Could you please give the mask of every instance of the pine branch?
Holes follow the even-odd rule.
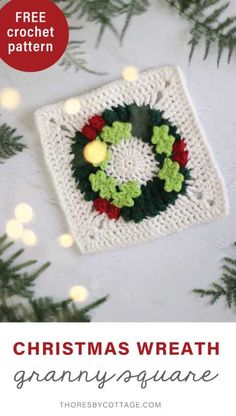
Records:
[[[56,4],[57,2],[68,19],[75,15],[78,19],[85,17],[87,21],[90,21],[100,25],[99,34],[98,33],[97,43],[99,43],[104,32],[106,27],[108,27],[112,30],[115,35],[117,35],[116,30],[112,23],[112,18],[118,15],[119,10],[119,6],[122,1],[118,0],[59,0],[53,0]],[[73,48],[75,48],[75,44],[70,46],[69,57],[73,57],[74,53]],[[118,2],[118,5],[114,4]],[[82,64],[82,69],[84,69],[83,66]],[[75,54],[78,56],[78,53]],[[69,62],[69,59],[66,61]],[[81,68],[81,66],[78,67]]]
[[[110,29],[116,37],[123,41],[124,37],[132,18],[145,12],[148,8],[149,4],[149,0],[77,0],[54,0],[55,4],[57,2],[67,17],[71,18],[73,15],[80,19],[84,17],[87,21],[92,22],[100,26],[97,38],[97,46],[98,46],[106,29]],[[113,22],[114,19],[122,15],[125,16],[125,23],[120,36]]]
[[[97,300],[91,304],[88,305],[82,309],[81,308],[81,312],[86,314],[92,310],[96,308],[102,304],[107,301],[108,297],[108,296],[102,298]]]
[[[228,56],[228,62],[230,62],[234,51],[236,47],[236,16],[229,17],[225,17],[225,13],[228,9],[229,3],[222,0],[162,0],[166,3],[179,14],[189,21],[191,25],[189,42],[190,48],[189,60],[191,60],[197,46],[203,41],[205,42],[204,59],[207,59],[213,46],[217,47],[218,53],[217,60],[218,66],[225,50]],[[54,2],[59,4],[64,12],[69,17],[75,16],[78,18],[83,18],[100,26],[97,41],[98,46],[106,29],[110,29],[122,42],[132,18],[145,12],[149,6],[149,0],[54,0]],[[86,63],[78,50],[80,44],[72,42],[69,46],[68,54],[65,57],[64,65],[69,67],[75,65],[77,68],[87,70]],[[121,15],[125,17],[125,23],[120,36],[113,21]]]
[[[55,4],[56,3],[59,4],[63,11],[66,16],[69,17],[73,16],[75,13],[79,13],[80,5],[79,6],[80,0],[53,0]]]
[[[90,317],[89,312],[104,303],[107,299],[107,297],[102,298],[83,308],[79,309],[72,300],[68,299],[59,302],[55,302],[52,298],[48,297],[42,298],[34,298],[35,282],[38,276],[50,266],[50,263],[46,263],[35,270],[31,271],[31,266],[37,263],[34,259],[20,264],[15,264],[15,261],[21,256],[24,251],[23,249],[18,250],[6,258],[6,252],[14,243],[8,241],[5,235],[0,238],[0,321],[5,322],[90,322]],[[24,268],[25,272],[21,273]]]
[[[147,0],[132,0],[126,4],[126,8],[122,11],[124,15],[125,13],[126,17],[125,23],[120,36],[121,43],[123,42],[126,32],[130,24],[133,17],[139,15],[140,15],[147,11],[147,10],[149,6],[149,1]]]
[[[70,300],[66,300],[58,303],[54,303],[51,298],[42,298],[31,301],[31,305],[37,322],[90,322],[89,312],[104,303],[107,299],[107,296],[98,300],[82,309],[78,310],[74,303]]]
[[[193,292],[201,297],[201,298],[206,297],[210,297],[210,304],[215,304],[220,298],[225,298],[226,303],[229,308],[236,307],[236,259],[228,257],[224,257],[223,271],[224,271],[220,279],[220,283],[213,283],[208,290],[200,289],[195,289]]]
[[[222,0],[163,0],[167,3],[191,23],[192,27],[190,31],[191,38],[189,42],[190,48],[190,54],[189,59],[191,60],[196,48],[202,40],[205,42],[205,46],[204,59],[207,59],[211,48],[216,45],[218,50],[217,63],[219,66],[223,51],[227,51],[228,57],[228,63],[230,62],[233,52],[236,47],[236,16],[224,18],[224,12],[229,8],[229,3],[223,3]]]
[[[0,163],[3,163],[3,161],[17,154],[17,153],[22,151],[22,150],[27,147],[20,141],[22,137],[23,136],[19,136],[15,135],[16,131],[16,129],[12,128],[6,124],[5,123],[1,125],[0,126]]]
[[[84,56],[84,54],[81,50],[81,49],[80,45],[84,42],[80,41],[70,41],[68,44],[67,49],[59,63],[60,66],[64,67],[65,71],[71,68],[74,68],[77,73],[79,70],[83,70],[86,72],[93,74],[100,75],[104,75],[104,73],[101,73],[93,71],[88,68],[87,67],[87,63],[83,56]]]
[[[81,49],[81,45],[85,43],[84,42],[79,40],[75,39],[69,41],[67,48],[62,58],[59,63],[60,66],[64,67],[65,71],[71,68],[74,68],[76,72],[82,70],[89,73],[99,75],[104,75],[104,73],[98,72],[91,70],[87,67],[87,62],[85,58],[85,54]],[[70,29],[70,37],[73,37],[73,32],[76,31],[76,32],[82,29],[82,27],[77,27],[71,26]]]
[[[12,242],[8,242],[6,241],[7,239],[6,235],[4,235],[0,237],[0,255],[1,255],[9,248],[15,243]]]

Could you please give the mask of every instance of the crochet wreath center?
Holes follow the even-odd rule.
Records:
[[[159,163],[155,160],[155,156],[150,145],[135,137],[130,138],[132,139],[122,141],[119,146],[115,145],[110,145],[110,157],[105,169],[108,176],[111,176],[116,179],[119,185],[128,181],[137,180],[139,184],[144,185],[158,173],[159,169]]]

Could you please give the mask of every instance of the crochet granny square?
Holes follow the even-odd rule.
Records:
[[[39,130],[47,164],[52,176],[57,193],[72,233],[82,253],[91,253],[108,249],[122,247],[155,239],[172,232],[180,230],[194,224],[207,222],[223,216],[227,211],[228,207],[222,179],[198,122],[179,69],[175,67],[166,67],[143,72],[136,81],[118,80],[79,97],[80,109],[75,115],[68,114],[64,102],[47,106],[36,112],[36,121]]]

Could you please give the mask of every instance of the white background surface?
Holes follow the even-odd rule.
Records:
[[[235,160],[236,142],[236,56],[234,52],[231,64],[227,65],[224,58],[218,70],[216,64],[216,51],[212,50],[207,61],[202,61],[203,51],[202,45],[197,51],[190,66],[188,62],[189,49],[187,45],[189,24],[160,1],[153,1],[148,13],[133,19],[122,48],[109,30],[105,35],[99,48],[94,49],[98,27],[87,23],[77,35],[87,42],[83,47],[87,54],[88,65],[91,69],[109,73],[103,77],[81,72],[75,73],[73,69],[66,72],[58,65],[40,73],[22,73],[9,68],[4,63],[0,62],[0,88],[10,86],[17,88],[22,96],[22,105],[18,110],[11,112],[1,109],[1,122],[7,122],[18,129],[28,147],[24,152],[11,159],[0,167],[1,210],[0,219],[2,234],[6,223],[13,215],[15,204],[22,202],[30,203],[35,212],[35,219],[31,227],[37,234],[39,243],[24,254],[25,259],[37,258],[40,264],[48,260],[52,262],[51,267],[38,279],[36,291],[37,296],[51,295],[56,298],[66,298],[71,285],[82,284],[90,291],[89,302],[99,297],[109,294],[109,301],[93,313],[93,321],[234,321],[236,315],[225,307],[223,301],[212,307],[204,300],[199,300],[190,292],[197,287],[208,287],[210,283],[219,278],[221,271],[221,260],[224,255],[233,254],[232,244],[236,239],[235,225],[236,213],[236,164]],[[141,70],[164,65],[179,65],[183,71],[198,114],[225,180],[230,199],[231,213],[224,219],[210,224],[197,226],[147,244],[95,255],[81,256],[76,247],[64,249],[58,245],[57,239],[60,234],[68,231],[63,213],[60,208],[42,156],[42,151],[33,118],[33,112],[40,107],[87,91],[120,77],[123,67],[132,64]],[[116,22],[118,26],[123,24],[122,19]],[[230,10],[236,14],[235,4]]]

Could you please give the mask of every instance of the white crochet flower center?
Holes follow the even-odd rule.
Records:
[[[130,180],[137,180],[139,184],[145,184],[152,179],[154,175],[158,172],[158,163],[155,159],[154,154],[149,144],[143,142],[142,140],[135,137],[131,137],[133,138],[127,140],[123,140],[119,145],[111,145],[109,148],[111,154],[111,158],[106,169],[107,176],[111,176],[117,180],[118,184],[121,184]]]

